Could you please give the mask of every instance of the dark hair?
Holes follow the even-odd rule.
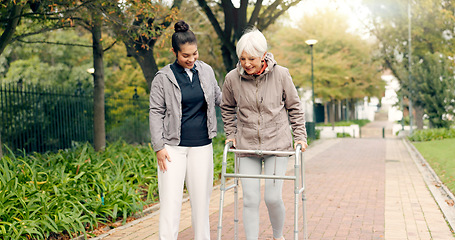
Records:
[[[185,22],[183,20],[179,20],[174,26],[175,33],[172,36],[172,46],[173,48],[176,53],[181,50],[180,46],[186,43],[197,44],[197,40],[195,35],[194,34],[190,29],[189,31],[189,25]]]

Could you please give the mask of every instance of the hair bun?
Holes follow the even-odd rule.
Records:
[[[176,32],[185,32],[189,30],[189,26],[185,21],[181,20],[177,22],[174,26],[175,33]]]

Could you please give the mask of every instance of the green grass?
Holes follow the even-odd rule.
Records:
[[[453,138],[451,139],[437,140],[433,141],[421,142],[413,142],[414,145],[419,151],[422,155],[427,161],[436,173],[444,184],[449,188],[452,193],[455,193],[455,139]]]

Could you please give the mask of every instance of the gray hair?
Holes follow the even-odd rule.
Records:
[[[239,40],[237,43],[236,48],[236,52],[239,59],[241,55],[244,50],[247,54],[248,54],[255,57],[262,57],[267,51],[267,41],[265,37],[260,31],[255,28],[253,28],[244,33],[244,34]]]

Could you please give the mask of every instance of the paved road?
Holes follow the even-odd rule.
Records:
[[[308,239],[362,239],[410,240],[421,239],[438,239],[445,240],[454,238],[438,206],[429,191],[415,163],[411,157],[402,139],[391,137],[383,138],[372,136],[368,138],[354,139],[350,138],[321,140],[312,145],[305,154],[307,227]],[[97,238],[110,240],[117,239],[157,239],[159,211],[126,225]],[[293,183],[286,180],[283,193],[286,209],[285,236],[288,240],[293,239]],[[223,239],[234,239],[232,191],[226,197],[223,225]],[[185,202],[182,210],[179,239],[192,239],[191,218],[189,202]],[[219,188],[212,193],[211,210],[211,237],[216,240],[219,202]],[[260,239],[272,239],[272,232],[265,205],[262,201],[261,214]],[[239,239],[244,239],[240,209]],[[293,161],[289,161],[289,174],[292,174]],[[299,230],[303,229],[302,223]]]

